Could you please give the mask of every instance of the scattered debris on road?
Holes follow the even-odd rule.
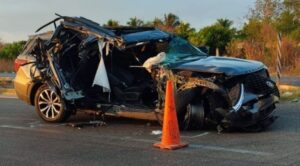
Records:
[[[97,120],[97,121],[81,122],[72,123],[68,123],[65,125],[80,129],[86,126],[91,126],[95,127],[106,126],[106,123],[103,121]]]
[[[162,133],[162,131],[160,130],[153,130],[151,133],[151,135],[161,135]]]

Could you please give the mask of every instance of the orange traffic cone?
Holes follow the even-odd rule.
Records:
[[[173,90],[172,82],[169,80],[167,82],[165,103],[164,114],[163,127],[162,138],[161,143],[155,143],[154,146],[155,147],[162,149],[174,150],[188,146],[188,144],[186,144],[180,143],[180,136],[177,118],[177,115],[175,105]]]

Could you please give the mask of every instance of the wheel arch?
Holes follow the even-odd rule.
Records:
[[[34,101],[36,93],[39,88],[40,87],[44,84],[41,82],[37,82],[35,83],[34,84],[31,89],[30,92],[30,104],[34,106],[35,105]]]

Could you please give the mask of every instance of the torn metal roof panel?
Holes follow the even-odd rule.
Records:
[[[169,34],[159,30],[151,30],[149,31],[145,31],[133,33],[128,34],[124,35],[121,36],[125,43],[127,44],[143,42],[154,40],[167,39],[171,36]]]

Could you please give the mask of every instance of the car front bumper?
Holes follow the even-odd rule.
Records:
[[[276,118],[274,115],[275,103],[279,102],[279,97],[276,96],[272,94],[271,95],[258,98],[248,101],[242,104],[242,106],[237,110],[232,109],[227,113],[221,123],[221,124],[227,128],[239,128],[247,130],[259,130],[267,127],[271,124],[273,123]]]

